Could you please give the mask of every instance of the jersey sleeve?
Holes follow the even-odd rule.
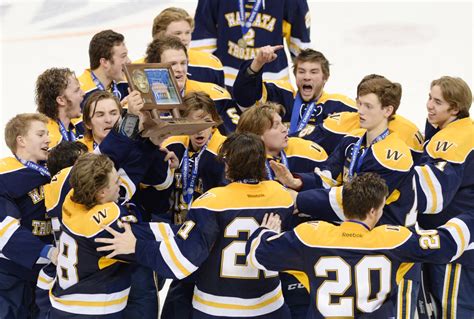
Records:
[[[20,225],[21,213],[17,205],[4,195],[0,195],[0,253],[17,264],[32,269],[40,257],[41,250],[45,247],[45,243],[32,234],[32,231]]]
[[[159,231],[164,240],[159,242],[148,240],[137,240],[136,247],[136,251],[137,261],[143,265],[153,269],[165,278],[182,279],[192,274],[206,259],[219,233],[219,228],[215,213],[204,209],[196,209],[192,208],[188,213],[188,220],[181,227],[174,238],[167,234],[164,225],[159,225]]]
[[[217,49],[217,25],[219,9],[219,1],[213,0],[199,0],[195,13],[194,19],[195,25],[192,35],[192,40],[190,47],[194,49],[212,53]]]
[[[286,40],[292,57],[296,57],[303,50],[311,47],[310,33],[311,17],[308,5],[306,0],[291,0],[285,2],[286,8],[284,11],[286,13],[283,24],[284,36]]]
[[[294,231],[285,232],[279,235],[276,233],[268,229],[260,227],[252,235],[247,242],[246,247],[246,254],[248,263],[254,267],[261,270],[280,271],[285,271],[289,270],[300,271],[304,271],[304,259],[303,248]]]

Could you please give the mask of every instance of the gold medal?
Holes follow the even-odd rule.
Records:
[[[240,48],[246,48],[247,46],[247,44],[244,38],[240,38],[237,43]]]

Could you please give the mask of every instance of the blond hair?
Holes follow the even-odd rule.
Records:
[[[267,102],[260,105],[255,105],[246,110],[240,117],[239,121],[237,125],[236,132],[240,133],[247,132],[253,133],[257,135],[262,136],[265,131],[273,126],[273,120],[274,114],[278,114],[283,116],[285,111],[283,106],[277,103],[271,102]]]
[[[155,38],[161,36],[161,33],[165,33],[168,26],[170,23],[178,21],[186,21],[190,25],[191,29],[194,29],[194,20],[188,13],[188,12],[181,8],[173,7],[169,7],[160,12],[160,14],[155,17],[153,21],[152,33],[152,37]]]
[[[12,152],[12,153],[16,153],[17,149],[17,136],[27,136],[28,132],[33,121],[38,121],[47,124],[49,120],[48,117],[43,114],[39,113],[23,113],[17,115],[8,121],[5,127],[4,135],[5,137],[5,141],[8,147]]]

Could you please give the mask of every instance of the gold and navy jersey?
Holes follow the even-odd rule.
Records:
[[[89,96],[94,92],[101,89],[95,84],[93,79],[91,75],[91,69],[85,69],[83,73],[78,78],[79,83],[81,88],[85,94],[83,101],[81,103],[81,109],[83,109],[86,103]],[[127,81],[125,80],[115,83],[117,89],[118,95],[117,97],[120,101],[129,95],[128,90],[129,86]],[[114,93],[111,89],[108,88],[109,92]]]
[[[250,184],[235,182],[223,187],[214,188],[205,193],[193,203],[186,221],[174,237],[163,235],[164,239],[162,242],[138,240],[136,246],[136,258],[138,262],[157,271],[162,277],[181,279],[195,273],[196,284],[193,299],[193,308],[200,313],[202,318],[244,317],[251,318],[268,315],[261,318],[272,318],[271,314],[281,309],[284,304],[280,281],[276,272],[262,272],[248,265],[245,259],[245,243],[252,232],[259,227],[265,213],[275,212],[286,222],[293,212],[293,201],[290,195],[281,185],[274,181],[264,181],[256,184]]]
[[[471,118],[464,118],[452,122],[432,136],[426,144],[422,159],[422,165],[415,167],[416,192],[417,200],[418,220],[422,228],[433,228],[462,213],[474,211],[474,126]],[[470,262],[474,262],[474,253],[470,252],[465,254],[461,260],[465,259],[470,255]]]
[[[275,102],[284,106],[286,110],[283,122],[290,122],[295,102],[296,93],[288,81],[262,81],[262,73],[260,72],[255,75],[249,75],[246,70],[250,65],[252,61],[247,61],[242,64],[235,82],[233,90],[233,96],[238,105],[242,108],[247,108],[255,104],[263,103],[267,101]],[[315,101],[315,107],[306,127],[302,131],[303,136],[307,135],[305,132],[310,128],[322,123],[330,114],[344,112],[357,112],[355,101],[344,95],[340,94],[331,94],[324,91],[317,101]],[[309,103],[295,106],[299,107],[298,124],[304,115]]]
[[[140,185],[141,200],[142,204],[146,210],[154,212],[169,212],[173,215],[190,209],[183,198],[183,183],[182,174],[183,156],[190,143],[189,136],[174,136],[165,140],[162,144],[162,146],[175,153],[181,165],[171,175],[172,180],[168,183],[151,186],[148,182],[150,178],[145,178],[144,182]],[[193,199],[197,198],[210,189],[215,187],[222,186],[226,184],[224,173],[224,164],[217,160],[218,150],[226,138],[220,134],[218,130],[214,130],[211,138],[208,143],[207,147],[201,156],[198,162],[198,168],[197,179],[194,188]],[[189,155],[190,164],[193,164],[199,153],[192,151]]]
[[[14,157],[7,157],[0,160],[0,270],[34,282],[40,267],[50,262],[44,258],[40,258],[40,253],[46,244],[53,244],[53,239],[51,225],[51,220],[46,213],[44,199],[44,185],[50,182],[50,178],[33,169],[26,167]]]
[[[330,155],[344,136],[357,129],[360,128],[360,121],[359,114],[355,112],[342,112],[340,113],[330,114],[321,124],[314,126],[309,126],[298,133],[298,136],[315,142],[322,146]],[[400,115],[396,114],[393,120],[389,121],[388,126],[390,131],[397,133],[400,139],[404,141],[410,149],[415,162],[415,158],[419,158],[423,151],[424,137],[414,123]]]
[[[47,124],[48,133],[51,140],[49,147],[52,148],[61,143],[64,139],[61,133],[59,125],[57,121],[50,118]],[[82,119],[82,115],[81,118],[74,119],[71,123],[69,129],[72,134],[77,138],[81,138],[84,131]]]
[[[247,33],[243,37],[241,26],[238,1],[204,0],[198,0],[195,16],[195,28],[192,35],[191,49],[199,50],[214,53],[220,60],[224,66],[225,78],[225,86],[232,87],[242,61],[253,59],[256,55],[257,49],[264,46],[282,44],[285,40],[293,58],[302,50],[310,47],[310,25],[311,25],[309,8],[306,0],[272,0],[271,4],[264,1]],[[277,59],[265,66],[264,78],[270,80],[289,79],[288,61],[284,50],[279,50]],[[255,1],[246,0],[244,9],[247,19],[252,11]],[[242,37],[245,42],[245,47],[241,47],[238,43]]]
[[[187,51],[188,55],[188,69],[187,73],[188,79],[200,82],[204,82],[211,83],[215,84],[221,87],[225,87],[224,78],[224,69],[222,64],[220,60],[214,55],[208,52],[191,49]],[[145,63],[145,58],[140,58],[132,63]]]
[[[415,225],[416,219],[416,213],[411,210],[413,205],[413,187],[410,180],[413,161],[410,150],[406,144],[399,138],[397,133],[390,133],[386,138],[366,148],[359,150],[360,154],[365,153],[362,161],[359,154],[357,161],[360,166],[353,174],[358,174],[366,172],[373,172],[379,174],[385,181],[389,189],[389,194],[381,221],[382,224],[391,224],[409,226]],[[306,173],[298,174],[303,182],[303,189],[299,193],[297,199],[297,207],[300,212],[311,215],[316,218],[329,221],[344,220],[342,208],[342,185],[347,179],[354,145],[365,133],[365,129],[359,129],[345,136],[334,151],[323,165],[315,169],[314,173]],[[318,207],[317,212],[314,207]]]
[[[390,301],[395,305],[397,300],[403,297],[403,292],[410,291],[412,287],[397,287],[412,266],[412,262],[424,262],[447,263],[458,258],[474,239],[470,232],[474,226],[474,218],[467,214],[451,220],[445,225],[435,230],[429,230],[413,233],[405,227],[385,225],[369,230],[365,226],[355,222],[343,222],[340,226],[320,221],[301,224],[293,230],[279,235],[268,229],[260,228],[252,235],[246,246],[247,260],[250,265],[265,271],[285,271],[294,275],[309,289],[311,304],[306,318],[349,317],[357,317],[365,313],[373,313],[373,318],[381,318],[375,314],[385,303]],[[404,313],[397,310],[399,317]],[[394,312],[388,317],[396,317]]]

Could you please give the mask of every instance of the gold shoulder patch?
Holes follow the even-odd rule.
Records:
[[[346,134],[348,136],[355,137],[359,137],[359,138],[363,136],[366,132],[366,129],[360,128],[356,128],[358,129],[355,129],[351,131]]]
[[[57,122],[50,118],[49,119],[47,125],[47,127],[50,139],[49,149],[51,149],[58,145],[62,140],[62,136],[60,132],[59,126]]]
[[[196,50],[194,49],[190,49],[189,51],[188,49],[189,61],[189,65],[203,67],[207,67],[215,70],[222,71],[223,71],[223,66],[221,62],[217,57],[212,54],[208,52]]]
[[[285,208],[293,206],[293,200],[289,192],[280,184],[274,181],[264,181],[257,184],[247,184],[235,182],[223,187],[213,188],[193,202],[192,208],[201,208],[216,211],[223,211],[231,209],[246,209]]]
[[[309,160],[320,162],[325,161],[328,157],[326,151],[318,144],[311,141],[296,137],[291,137],[288,141],[288,145],[285,149],[285,154],[286,152],[287,157],[300,157],[305,158]]]
[[[320,98],[319,97],[318,103],[323,103],[329,100],[338,101],[343,103],[348,106],[353,108],[356,109],[356,102],[352,99],[344,95],[340,94],[332,94],[324,92],[323,93]]]
[[[93,237],[102,231],[101,225],[110,225],[120,217],[120,207],[114,203],[108,203],[94,206],[93,208],[88,211],[84,205],[74,203],[70,198],[74,190],[71,190],[68,194],[63,205],[62,216],[63,224],[72,232],[77,235],[89,238]]]
[[[75,126],[78,125],[78,124],[83,122],[83,116],[82,114],[77,118],[75,118],[71,119],[71,123]]]
[[[217,155],[220,147],[226,139],[226,137],[220,134],[219,130],[217,129],[215,129],[210,140],[208,144],[207,150],[216,155]]]
[[[418,152],[422,152],[423,150],[424,138],[418,128],[414,123],[400,115],[396,114],[393,120],[389,121],[388,126],[389,130],[397,133],[401,140],[403,140],[411,150]]]
[[[82,143],[83,144],[87,146],[88,150],[88,152],[93,152],[94,150],[94,143],[92,139],[93,138],[89,138],[85,136],[80,138],[77,141]]]
[[[0,160],[0,174],[4,174],[19,170],[25,168],[25,166],[15,158],[13,157],[7,157]]]
[[[388,135],[385,139],[377,143],[372,146],[372,151],[374,156],[381,165],[389,169],[400,171],[409,171],[413,165],[413,159],[410,150],[406,144],[399,138],[397,133],[393,132]]]
[[[141,57],[143,58],[140,58],[132,62],[134,64],[141,64],[145,63],[145,57]]]
[[[91,76],[91,72],[90,69],[86,69],[78,78],[78,80],[80,84],[81,89],[86,93],[87,93],[92,90],[96,89],[96,86]]]
[[[191,80],[187,80],[185,90],[185,94],[196,91],[202,91],[206,93],[214,100],[232,99],[230,93],[225,89],[216,84],[212,83],[202,82]]]
[[[474,148],[474,124],[470,118],[465,118],[453,122],[435,134],[429,142],[426,148],[427,153],[434,159],[442,159],[449,162],[456,163],[463,163]]]
[[[50,183],[44,186],[46,211],[50,211],[57,206],[60,198],[62,189],[64,184],[68,177],[72,167],[67,167],[58,172],[55,176],[53,176]]]
[[[334,133],[339,134],[347,134],[352,131],[360,128],[360,120],[358,112],[342,112],[340,113],[335,113],[330,115],[324,120],[323,125],[324,128]]]
[[[166,147],[172,144],[181,144],[185,146],[183,147],[188,147],[189,143],[189,136],[184,136],[172,136],[166,139],[162,142],[162,147]]]

